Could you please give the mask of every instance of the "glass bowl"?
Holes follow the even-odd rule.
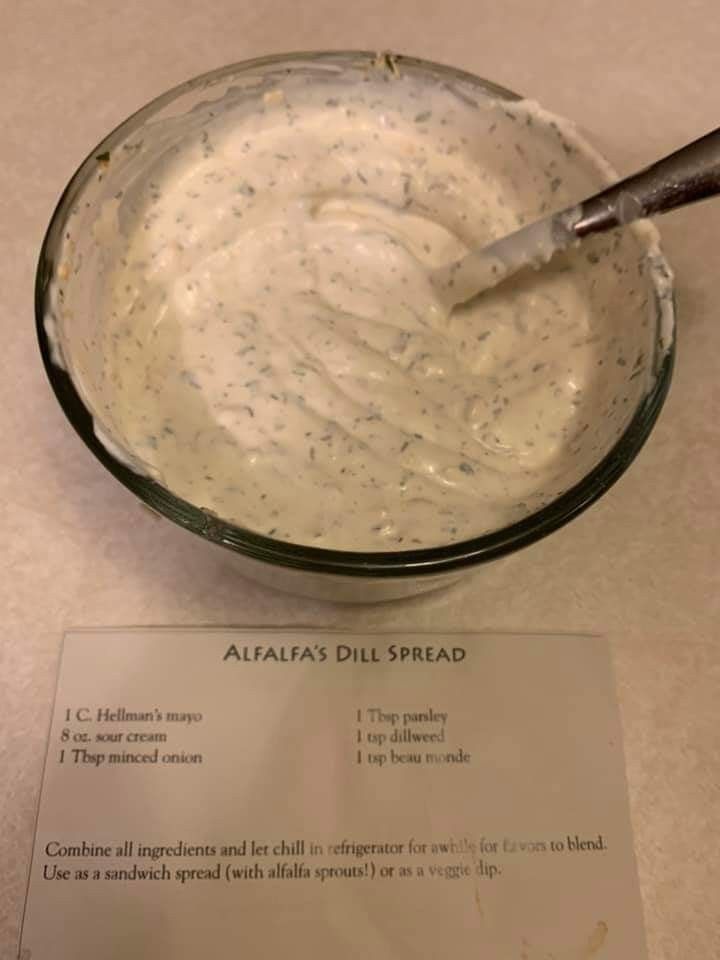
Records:
[[[674,359],[674,308],[670,270],[655,244],[642,246],[640,275],[646,286],[654,341],[651,378],[614,444],[575,485],[536,512],[502,529],[447,546],[383,552],[333,550],[285,542],[235,525],[182,499],[141,471],[105,428],[89,397],[91,392],[77,372],[97,348],[92,326],[97,322],[96,226],[102,206],[121,181],[148,161],[142,131],[162,122],[170,133],[189,123],[198,124],[228,90],[243,88],[261,91],[290,75],[362,77],[369,69],[416,75],[453,90],[468,101],[486,99],[510,103],[521,99],[518,95],[491,82],[453,68],[408,57],[364,52],[320,52],[278,55],[227,66],[185,82],[144,106],[107,136],[82,163],[64,191],[53,214],[40,252],[35,291],[35,309],[40,348],[49,380],[66,416],[95,457],[146,505],[233,559],[243,574],[288,592],[338,601],[378,601],[409,596],[445,585],[482,564],[529,545],[567,523],[601,496],[631,464],[650,432],[668,391]],[[599,188],[615,175],[603,159],[575,133],[575,142],[582,147],[576,161]]]

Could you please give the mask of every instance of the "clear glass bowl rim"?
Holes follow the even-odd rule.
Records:
[[[673,338],[656,372],[656,379],[621,436],[602,460],[580,482],[540,510],[505,528],[457,543],[409,551],[366,552],[331,550],[276,540],[228,522],[180,498],[149,477],[136,473],[107,450],[95,434],[92,417],[66,371],[54,363],[43,319],[49,307],[49,289],[67,217],[85,183],[96,171],[96,158],[182,94],[244,71],[301,62],[355,65],[376,60],[379,54],[371,51],[306,51],[271,55],[227,65],[185,81],[148,102],[107,135],[84,159],[64,190],[53,213],[41,247],[35,280],[35,311],[37,334],[46,373],[57,399],[68,420],[93,454],[112,474],[151,509],[206,540],[261,562],[310,572],[360,577],[404,577],[431,576],[494,560],[533,543],[569,522],[603,495],[627,469],[642,448],[658,416],[669,389],[675,357],[675,302],[670,303]],[[500,99],[519,100],[521,95],[468,72],[432,61],[396,54],[386,54],[401,70],[404,66],[467,82]]]

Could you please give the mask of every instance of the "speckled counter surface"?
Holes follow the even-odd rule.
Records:
[[[624,173],[717,126],[717,72],[720,26],[715,0],[692,0],[679,11],[669,0],[475,3],[465,0],[298,4],[271,0],[257,6],[220,1],[208,5],[131,0],[121,4],[35,0],[26,4],[5,4],[0,12],[1,118],[0,319],[4,350],[0,392],[2,558],[0,664],[0,959],[14,957],[30,854],[33,825],[61,633],[68,626],[147,624],[291,624],[373,629],[567,630],[605,632],[612,640],[625,732],[631,804],[651,958],[682,960],[720,956],[720,855],[720,639],[717,626],[720,603],[720,322],[720,201],[673,214],[662,223],[665,250],[676,272],[680,321],[677,371],[669,400],[651,439],[628,474],[593,509],[544,542],[487,568],[448,591],[395,605],[340,608],[283,596],[240,579],[230,568],[196,550],[193,538],[154,517],[94,461],[56,407],[40,363],[33,328],[32,285],[38,247],[56,198],[81,157],[118,121],[165,88],[216,65],[268,52],[329,47],[389,48],[461,66],[527,94],[574,120]]]

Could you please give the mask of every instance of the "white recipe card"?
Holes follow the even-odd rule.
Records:
[[[29,960],[274,960],[548,960],[642,960],[646,955],[626,792],[621,733],[607,642],[586,636],[433,634],[342,634],[308,630],[129,629],[70,632],[65,638],[41,797],[20,954]]]

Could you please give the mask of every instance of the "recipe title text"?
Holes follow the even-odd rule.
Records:
[[[294,645],[237,645],[232,643],[223,654],[223,661],[296,663],[309,662],[363,663],[367,664],[387,662],[392,663],[459,663],[467,657],[465,648],[457,646],[391,644],[386,648],[340,644],[331,647],[322,644]]]

